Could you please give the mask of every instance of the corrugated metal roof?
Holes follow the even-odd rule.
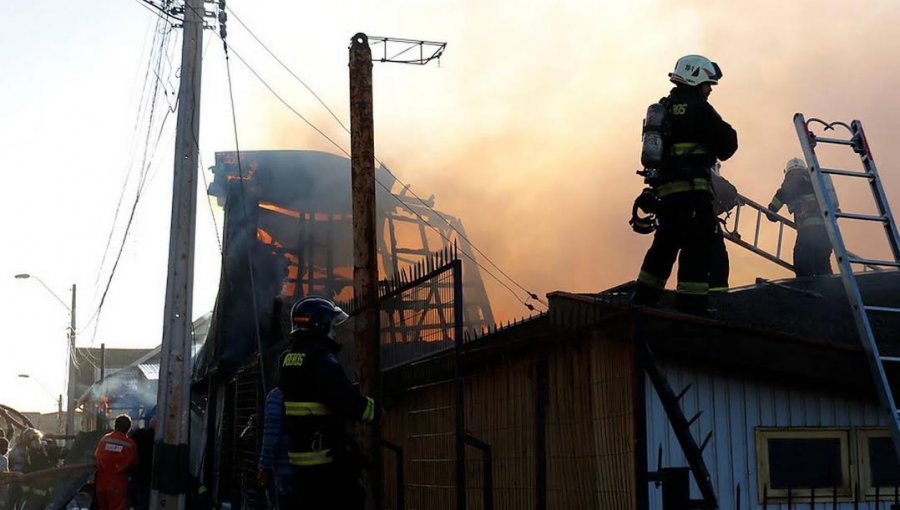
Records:
[[[138,365],[138,367],[146,379],[151,381],[159,379],[160,364],[156,363],[157,364],[144,364]]]

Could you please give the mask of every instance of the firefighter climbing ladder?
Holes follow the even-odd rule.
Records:
[[[867,356],[877,390],[882,404],[891,413],[890,426],[896,454],[900,460],[900,415],[885,365],[893,368],[900,368],[900,356],[883,354],[870,322],[870,315],[900,313],[900,308],[864,304],[853,267],[857,265],[900,267],[900,238],[860,121],[855,120],[849,125],[843,122],[826,123],[818,119],[806,119],[799,113],[794,116],[794,123],[811,175],[814,190],[825,220],[825,225],[831,240],[862,345]],[[848,252],[838,223],[838,219],[879,223],[883,226],[893,256],[893,260],[877,260],[860,258]],[[879,214],[844,213],[836,205],[836,198],[826,185],[830,175],[867,179]],[[821,168],[814,148],[820,143],[848,146],[860,157],[864,171]],[[819,136],[810,131],[809,125],[814,123],[822,124],[825,130],[834,130],[835,125],[845,128],[852,134],[851,139],[829,138]]]

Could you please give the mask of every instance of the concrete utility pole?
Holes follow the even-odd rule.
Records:
[[[374,137],[371,52],[366,34],[359,33],[353,36],[350,51],[351,155],[352,190],[352,216],[354,235],[354,296],[363,303],[362,313],[356,315],[354,322],[354,333],[357,374],[361,389],[365,394],[380,398],[380,379],[378,375],[380,350],[378,330],[376,237],[374,155]],[[360,425],[357,434],[363,454],[370,461],[372,468],[364,472],[363,482],[366,493],[366,509],[380,508],[381,482],[381,457],[377,441],[379,436],[378,423],[374,422],[371,426]]]
[[[149,507],[156,509],[174,509],[181,510],[185,509],[189,462],[188,440],[189,432],[189,400],[191,363],[193,276],[200,110],[201,70],[204,4],[202,0],[185,0],[181,73],[177,121],[169,256],[158,393],[158,425],[156,429],[153,463],[153,490]]]
[[[69,345],[69,375],[67,389],[67,401],[66,422],[65,435],[70,435],[74,434],[74,414],[77,396],[76,395],[76,373],[75,358],[77,354],[76,347],[76,284],[73,283],[71,290],[70,323],[68,335]]]
[[[351,130],[352,209],[354,236],[354,295],[364,306],[361,314],[357,314],[354,321],[354,334],[357,376],[362,392],[376,398],[376,406],[381,406],[380,348],[379,319],[377,288],[378,272],[377,261],[375,204],[375,166],[372,76],[372,54],[370,42],[381,45],[384,53],[379,61],[422,65],[440,57],[446,47],[445,43],[381,37],[369,38],[365,33],[358,33],[352,37],[349,55]],[[380,423],[376,420],[369,428],[361,424],[357,429],[357,437],[363,453],[372,467],[364,473],[363,480],[366,496],[366,509],[382,508],[382,460],[380,444]],[[388,47],[400,44],[404,49],[389,56]],[[418,56],[406,57],[413,48],[418,48]],[[426,48],[433,53],[426,56]]]

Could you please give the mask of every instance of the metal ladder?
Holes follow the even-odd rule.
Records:
[[[859,336],[868,359],[874,382],[882,404],[891,413],[890,426],[896,455],[900,461],[900,414],[885,365],[891,366],[891,371],[900,368],[900,355],[883,355],[870,323],[869,314],[900,313],[900,308],[867,305],[863,300],[853,268],[855,264],[900,268],[900,238],[878,173],[860,121],[854,119],[849,126],[843,122],[826,123],[818,119],[806,119],[799,113],[794,115],[794,124],[811,174],[813,187],[822,212],[854,318]],[[861,258],[848,252],[838,223],[838,219],[882,223],[894,260],[878,260]],[[832,175],[867,179],[879,214],[874,215],[842,212],[836,205],[836,198],[829,190],[828,181]],[[848,146],[860,157],[864,170],[844,170],[821,167],[814,149],[818,143]],[[816,135],[808,128],[811,123],[823,124],[825,130],[834,130],[835,125],[847,129],[851,135],[851,139],[829,138]]]
[[[766,207],[742,195],[738,194],[733,216],[734,220],[730,230],[727,223],[722,225],[723,234],[726,239],[760,256],[793,272],[794,268],[791,262],[784,258],[782,249],[785,229],[796,230],[796,226],[791,220],[772,211]],[[760,231],[763,220],[766,214],[772,214],[778,229],[777,246],[773,253],[767,250],[760,244]],[[752,214],[755,219],[755,224],[752,242],[745,238],[739,231],[743,209],[751,209],[743,215]],[[731,218],[730,212],[727,219]]]
[[[796,236],[797,227],[793,221],[738,193],[733,215],[729,212],[722,225],[723,236],[733,243],[793,272],[795,267],[785,258],[783,242],[785,231],[793,231]],[[761,243],[760,232],[764,216],[772,215],[772,222],[778,230],[777,244],[774,251],[767,250],[765,246]],[[743,209],[750,209],[745,215],[752,215],[752,219],[755,223],[752,241],[746,238],[739,232]],[[867,263],[862,266],[864,271],[882,271],[881,267]],[[849,257],[857,257],[853,253],[848,251]],[[728,224],[734,216],[730,228]]]

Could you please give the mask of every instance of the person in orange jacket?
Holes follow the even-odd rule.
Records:
[[[116,417],[113,431],[103,436],[99,442],[95,454],[97,460],[96,491],[99,510],[126,510],[130,507],[129,496],[128,473],[137,463],[138,457],[136,443],[127,436],[132,424],[130,417],[124,414]]]

